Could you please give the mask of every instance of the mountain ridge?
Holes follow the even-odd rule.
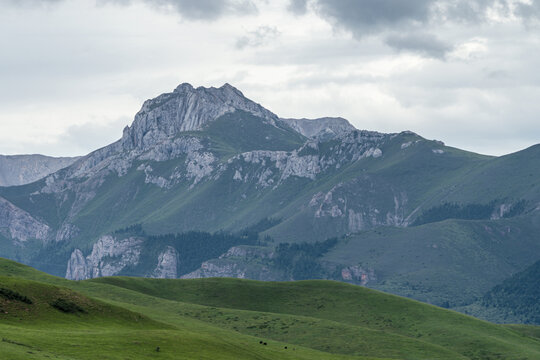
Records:
[[[53,157],[37,154],[29,155],[0,155],[0,186],[14,186],[27,184],[38,180],[46,176],[70,165],[81,157]]]

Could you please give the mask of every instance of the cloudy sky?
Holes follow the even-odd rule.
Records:
[[[174,89],[179,83],[189,82],[196,86],[220,86],[227,81],[245,94],[282,117],[305,117],[342,116],[351,121],[357,128],[390,132],[412,130],[427,138],[442,140],[448,145],[486,154],[500,155],[516,151],[540,142],[540,0],[159,0],[0,0],[0,154],[39,153],[50,155],[82,155],[120,138],[122,128],[130,123],[144,100]]]

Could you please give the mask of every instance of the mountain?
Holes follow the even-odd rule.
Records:
[[[494,286],[540,259],[540,244],[536,235],[540,230],[540,145],[501,157],[491,157],[460,150],[406,131],[392,134],[353,129],[347,121],[336,117],[310,120],[283,119],[249,99],[229,84],[216,88],[193,87],[183,83],[173,91],[146,101],[119,141],[95,151],[43,179],[27,185],[0,188],[0,255],[30,264],[50,273],[78,280],[111,275],[125,275],[166,278],[223,276],[266,280],[331,279],[360,284],[444,306],[459,307],[470,304]]]
[[[116,359],[162,358],[167,359],[370,359],[453,359],[537,359],[540,355],[538,327],[496,325],[448,310],[358,286],[330,281],[265,282],[234,279],[198,279],[190,280],[113,277],[79,281],[71,281],[48,275],[9,260],[0,259],[0,352],[5,358],[14,359],[44,358],[75,359],[105,358]]]
[[[79,157],[51,157],[40,155],[14,155],[10,156],[0,155],[0,186],[11,186],[28,184],[43,178],[48,175],[53,173],[74,163]]]

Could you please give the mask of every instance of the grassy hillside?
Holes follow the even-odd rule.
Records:
[[[24,276],[81,288],[79,284],[48,276],[11,262],[2,261],[0,274],[10,276],[0,276],[0,332],[2,336],[0,351],[4,359],[43,359],[47,358],[68,359],[144,359],[148,358],[181,359],[356,359],[356,357],[328,354],[299,346],[286,351],[285,344],[273,341],[266,345],[259,344],[259,339],[209,326],[199,321],[184,318],[167,322],[161,321],[149,308],[144,308],[149,315],[127,310],[123,304],[112,305],[100,300],[93,299],[67,288],[26,279],[19,276]],[[97,297],[106,293],[115,294],[109,287],[82,286],[86,293],[91,293]],[[141,301],[144,296],[130,296],[131,301]],[[175,311],[170,310],[169,317],[175,317]]]
[[[381,228],[351,235],[340,241],[337,246],[323,258],[328,261],[341,264],[358,265],[365,269],[373,269],[378,280],[367,284],[378,289],[436,304],[454,307],[470,303],[506,278],[537,261],[540,250],[537,234],[540,230],[540,223],[537,217],[520,217],[495,221],[478,221],[450,220],[407,228]]]
[[[537,161],[540,157],[540,143],[526,149],[515,153],[496,158],[482,164],[478,164],[476,168],[458,181],[452,189],[449,189],[448,193],[444,195],[447,201],[455,201],[464,203],[471,202],[481,202],[490,198],[523,199],[532,201],[534,203],[540,202],[540,185],[538,181],[540,177],[540,168]]]
[[[0,298],[5,306],[11,306],[7,314],[0,313],[0,331],[4,340],[0,344],[0,351],[14,359],[55,357],[61,359],[125,358],[204,359],[487,359],[537,359],[540,355],[540,342],[535,338],[536,328],[513,328],[492,324],[450,311],[376,291],[341,283],[322,281],[308,281],[288,283],[251,281],[232,279],[165,280],[115,277],[76,282],[50,276],[10,261],[0,259],[0,287],[14,291],[32,300],[32,305]],[[61,295],[83,308],[85,312],[63,313],[49,304]],[[32,306],[36,308],[27,312],[26,308]]]
[[[421,348],[424,357],[434,356],[459,358],[458,354],[467,357],[473,357],[483,353],[487,356],[498,354],[520,352],[518,348],[508,344],[511,339],[520,342],[521,336],[510,333],[506,329],[449,311],[360,287],[335,282],[321,281],[311,281],[280,283],[269,283],[231,279],[174,280],[169,281],[127,278],[101,278],[92,282],[111,284],[165,299],[201,305],[274,314],[282,314],[320,319],[358,328],[357,331],[362,331],[362,338],[375,342],[384,341],[384,337],[377,339],[378,331],[393,335],[387,346],[393,344],[412,353]],[[286,317],[281,322],[267,317],[252,324],[264,334],[269,332],[281,333],[292,328],[288,338],[299,332]],[[206,314],[209,318],[218,317],[214,322],[225,324],[229,323],[231,327],[237,323],[230,313],[219,315],[225,310],[221,309],[213,314]],[[329,332],[338,336],[344,329],[333,331],[329,325]],[[471,338],[476,345],[471,347]]]

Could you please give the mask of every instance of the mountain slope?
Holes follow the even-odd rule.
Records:
[[[504,323],[511,323],[540,324],[540,260],[533,264],[522,271],[505,280],[500,284],[496,285],[476,302],[460,310],[473,315],[493,321]]]
[[[371,269],[378,277],[367,285],[375,288],[447,307],[461,306],[472,302],[505,278],[522,270],[537,260],[540,249],[537,234],[540,229],[540,225],[537,217],[533,219],[525,218],[517,218],[495,221],[480,221],[450,220],[404,229],[379,229],[348,236],[323,258],[327,261],[359,268],[366,272]]]

